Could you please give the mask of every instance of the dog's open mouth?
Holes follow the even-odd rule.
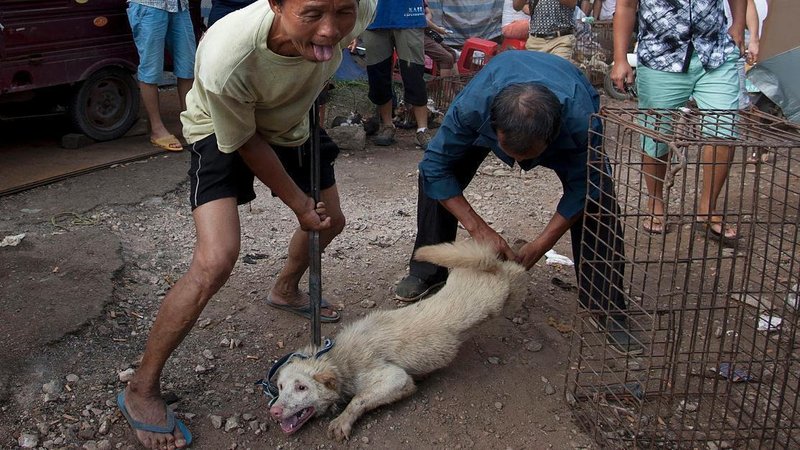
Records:
[[[307,407],[295,414],[287,418],[280,421],[280,425],[283,432],[287,434],[291,434],[295,432],[307,421],[313,416],[315,411],[313,407]]]

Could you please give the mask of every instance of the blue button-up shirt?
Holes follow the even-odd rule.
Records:
[[[731,53],[738,51],[734,42],[727,31],[727,23],[722,2],[728,0],[640,0],[638,12],[639,27],[638,44],[638,61],[646,67],[656,70],[675,73],[684,72],[688,69],[688,62],[691,55],[690,48],[696,53],[705,69],[712,70],[722,65]]]
[[[490,109],[493,99],[504,87],[515,83],[530,82],[539,83],[550,89],[562,104],[560,133],[538,158],[519,162],[520,167],[527,171],[539,165],[554,170],[563,185],[564,192],[557,206],[558,213],[568,219],[583,211],[587,190],[589,124],[600,134],[602,126],[598,118],[590,119],[599,109],[599,96],[581,72],[567,60],[555,55],[529,51],[507,51],[493,58],[454,99],[438,131],[429,144],[419,167],[426,195],[435,200],[444,200],[462,194],[463,189],[454,175],[454,170],[460,163],[461,158],[476,147],[489,148],[503,161],[512,167],[515,161],[499,147],[497,136],[491,125]],[[592,170],[593,186],[600,186],[600,173]],[[600,190],[593,188],[588,194],[597,199]],[[601,152],[591,152],[593,156],[600,157]],[[602,166],[608,172],[608,163]]]

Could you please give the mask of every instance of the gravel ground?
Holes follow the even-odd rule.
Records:
[[[257,182],[257,200],[239,208],[242,224],[242,253],[229,281],[208,305],[195,328],[169,360],[163,375],[163,388],[171,405],[195,434],[195,449],[263,448],[292,449],[317,448],[592,448],[591,440],[573,422],[563,396],[568,348],[568,334],[576,296],[573,291],[552,284],[555,277],[574,285],[573,268],[539,263],[529,272],[527,300],[516,310],[482,325],[464,345],[454,364],[422,380],[415,396],[370,413],[357,422],[350,442],[338,445],[324,435],[329,418],[316,419],[295,436],[287,437],[268,418],[266,401],[253,383],[264,375],[272,360],[309,341],[309,323],[299,317],[267,307],[263,301],[286,257],[286,244],[296,224],[293,214]],[[32,221],[27,228],[43,240],[78,232],[116,237],[121,264],[111,275],[113,289],[96,314],[87,314],[84,325],[55,341],[32,349],[9,371],[0,409],[0,446],[8,448],[136,448],[134,438],[115,406],[114,397],[135,370],[162,297],[189,266],[195,233],[187,202],[188,182],[184,181],[163,192],[134,202],[118,203],[111,200],[76,213],[91,219],[88,223],[55,228],[48,220]],[[398,308],[391,292],[395,282],[405,274],[415,232],[416,168],[422,153],[413,147],[413,131],[400,130],[396,146],[342,151],[336,167],[343,208],[348,220],[345,230],[330,246],[323,256],[323,291],[341,311],[345,324],[377,308]],[[487,159],[466,194],[476,210],[509,241],[534,238],[550,218],[562,191],[553,173],[541,169],[526,173],[503,166],[494,157]],[[356,108],[368,112],[344,92],[335,96],[328,117]],[[18,211],[39,189],[1,199],[0,211]],[[48,195],[69,195],[81,179],[46,187]],[[568,235],[554,247],[561,254],[570,255]],[[342,324],[325,325],[322,334],[334,336]],[[159,156],[139,164],[146,168],[164,163]],[[58,292],[43,293],[53,302],[63,301]],[[14,220],[6,213],[3,231],[10,230]]]

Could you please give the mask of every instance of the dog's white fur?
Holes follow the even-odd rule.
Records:
[[[280,423],[285,433],[292,433],[313,416],[325,414],[338,403],[350,400],[340,415],[331,422],[328,428],[329,436],[340,441],[349,438],[353,424],[362,414],[376,407],[394,402],[412,394],[416,388],[412,377],[426,374],[446,366],[453,360],[469,329],[492,316],[499,314],[509,298],[521,299],[525,289],[519,279],[524,270],[518,263],[498,260],[492,249],[469,240],[420,248],[415,254],[416,259],[451,268],[447,283],[439,292],[427,299],[405,308],[374,312],[344,328],[338,336],[333,349],[317,358],[312,356],[308,359],[292,358],[275,375],[280,394],[269,413]],[[315,355],[319,348],[309,346],[299,351],[306,355]]]

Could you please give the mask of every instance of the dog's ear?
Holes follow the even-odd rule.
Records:
[[[326,371],[324,372],[318,373],[313,376],[314,380],[324,385],[327,389],[335,391],[337,387],[337,381],[336,377],[334,373],[330,371]]]

